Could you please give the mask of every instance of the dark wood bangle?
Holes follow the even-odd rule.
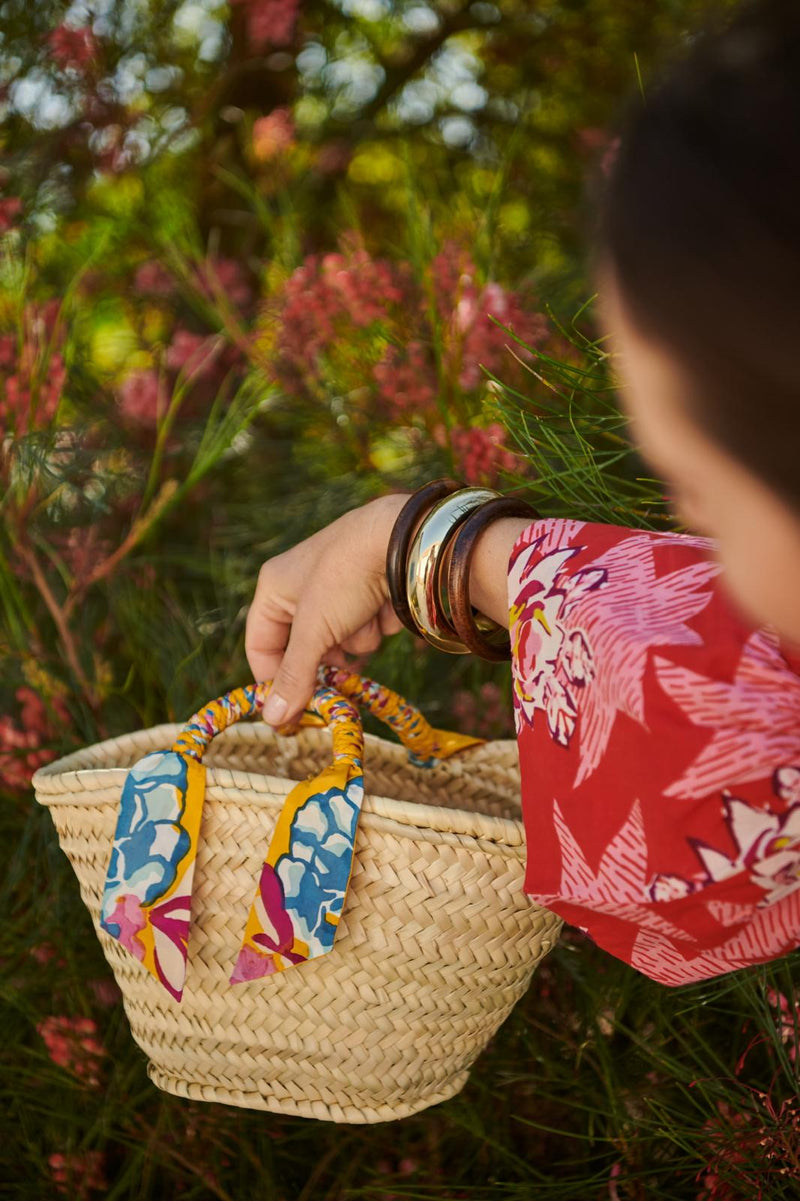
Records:
[[[482,633],[476,625],[475,612],[469,600],[469,579],[470,565],[477,541],[488,525],[501,518],[515,516],[528,517],[533,521],[539,516],[529,504],[520,498],[500,497],[484,504],[469,515],[459,527],[454,536],[446,583],[451,620],[459,638],[474,654],[491,661],[509,660],[511,654],[508,630],[500,626],[490,634]]]
[[[410,544],[420,521],[436,502],[464,486],[447,478],[441,478],[426,484],[411,495],[396,519],[388,544],[386,560],[386,576],[391,602],[398,617],[408,629],[418,637],[422,635],[414,620],[408,603],[406,587],[406,566]]]

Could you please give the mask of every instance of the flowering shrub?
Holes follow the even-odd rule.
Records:
[[[701,1186],[697,1201],[738,1201],[742,1197],[762,1197],[766,1201],[770,1196],[770,1182],[777,1179],[783,1184],[793,1179],[800,1185],[800,1163],[797,1158],[800,1147],[800,1101],[796,1098],[787,1098],[776,1106],[768,1094],[753,1089],[753,1110],[735,1110],[726,1102],[718,1102],[716,1115],[704,1124],[708,1139],[709,1164],[699,1175]],[[731,1166],[735,1172],[735,1183],[731,1179]]]
[[[231,0],[232,4],[243,8],[249,40],[254,48],[263,49],[268,46],[282,47],[291,43],[294,33],[301,0]]]
[[[208,255],[196,270],[195,281],[201,292],[214,304],[219,304],[220,300],[246,310],[253,303],[254,293],[246,271],[241,263],[232,258]]]
[[[276,108],[271,113],[259,118],[254,122],[252,134],[253,155],[259,163],[271,162],[292,146],[295,138],[295,126],[289,110],[285,108]]]
[[[497,483],[502,472],[524,468],[522,460],[504,445],[505,431],[497,422],[481,428],[481,411],[487,371],[517,381],[531,352],[517,346],[491,317],[508,325],[518,337],[537,347],[551,337],[547,321],[533,308],[533,301],[492,282],[481,285],[469,253],[451,241],[434,257],[418,279],[410,263],[374,257],[354,234],[341,237],[339,251],[323,255],[310,254],[288,277],[277,295],[263,304],[259,330],[265,345],[271,349],[274,376],[288,395],[318,404],[340,396],[345,419],[367,426],[411,426],[425,432],[430,441],[448,447],[458,470],[468,482]],[[443,415],[454,424],[448,437],[442,424]]]
[[[59,350],[50,349],[60,308],[59,300],[51,299],[43,303],[29,302],[22,311],[22,338],[12,333],[0,333],[0,433],[19,435],[49,425],[57,411],[66,377],[66,370],[62,352],[64,336],[63,328],[58,336]]]
[[[451,440],[455,460],[459,473],[468,484],[482,484],[494,486],[498,483],[501,471],[524,471],[524,460],[505,446],[506,429],[498,423],[492,423],[487,427],[456,428],[451,431]]]
[[[52,1153],[48,1159],[54,1185],[59,1192],[79,1201],[84,1201],[92,1191],[106,1192],[109,1188],[106,1173],[106,1157],[103,1151],[88,1151],[81,1153]]]
[[[781,1040],[786,1047],[789,1058],[793,1064],[797,1061],[798,1041],[800,1037],[800,1002],[790,1002],[784,994],[773,989],[767,991],[767,999],[775,1014]]]
[[[166,386],[164,381],[154,369],[132,371],[123,381],[118,391],[117,406],[120,416],[125,423],[148,428],[154,428],[165,413],[168,405],[168,395]]]
[[[175,280],[160,262],[152,259],[139,265],[135,271],[133,282],[134,291],[146,295],[153,295],[167,297],[171,296],[175,290]]]
[[[98,1037],[98,1025],[90,1018],[71,1018],[67,1016],[51,1016],[38,1023],[37,1030],[43,1040],[54,1063],[70,1072],[83,1082],[92,1087],[99,1087],[102,1064],[107,1052]]]
[[[21,199],[17,196],[9,196],[5,197],[0,197],[0,234],[7,232],[21,216],[23,207]]]
[[[52,61],[61,69],[81,73],[97,57],[98,45],[91,28],[85,26],[74,28],[62,24],[55,28],[46,39]]]
[[[55,758],[56,752],[41,745],[46,742],[55,740],[61,735],[60,722],[66,724],[70,719],[62,699],[57,696],[51,698],[52,711],[48,711],[40,696],[27,686],[16,689],[16,699],[20,707],[16,722],[10,715],[0,715],[0,786],[15,791],[28,789],[32,775],[39,767]]]

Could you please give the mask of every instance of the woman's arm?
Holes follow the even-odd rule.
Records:
[[[264,710],[264,719],[277,726],[299,715],[313,691],[319,662],[345,665],[344,652],[367,653],[376,649],[385,635],[398,632],[402,627],[391,606],[385,573],[386,552],[394,522],[408,498],[407,494],[391,494],[354,509],[286,552],[263,563],[247,620],[245,648],[255,680],[273,679],[273,687]],[[522,518],[505,518],[489,526],[478,540],[471,563],[470,596],[474,607],[501,624],[508,625],[508,561],[516,539],[528,523]]]

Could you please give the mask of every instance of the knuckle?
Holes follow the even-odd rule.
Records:
[[[258,586],[263,586],[268,584],[273,577],[275,560],[274,558],[263,562],[259,570],[258,577]]]

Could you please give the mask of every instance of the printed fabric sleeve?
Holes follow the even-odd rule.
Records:
[[[520,756],[523,815],[528,851],[524,888],[530,896],[588,934],[600,946],[657,981],[671,985],[690,983],[778,957],[800,945],[800,651],[785,644],[771,628],[748,624],[726,592],[712,540],[561,519],[535,521],[520,534],[511,553],[508,578],[515,722]]]

